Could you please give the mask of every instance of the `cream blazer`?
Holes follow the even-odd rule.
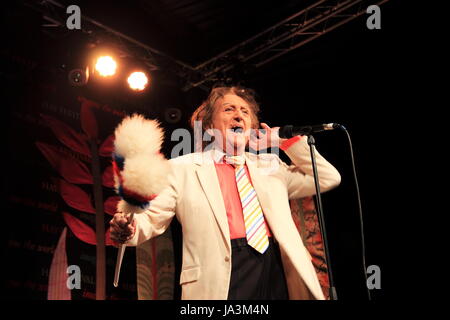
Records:
[[[172,172],[169,178],[170,184],[152,202],[147,211],[135,215],[137,226],[135,235],[127,244],[135,246],[161,234],[167,229],[173,217],[176,216],[182,227],[183,240],[182,251],[182,266],[180,280],[182,291],[182,299],[193,299],[226,300],[228,296],[232,264],[231,255],[230,234],[225,207],[214,163],[215,152],[212,150],[201,153],[193,153],[170,160]],[[305,136],[285,150],[294,165],[287,165],[276,154],[259,154],[245,153],[246,163],[266,220],[274,237],[279,244],[289,292],[290,299],[325,299],[310,257],[305,247],[293,221],[288,200],[316,194],[309,149]],[[340,181],[340,173],[316,151],[316,157],[321,191],[325,192],[339,185]]]

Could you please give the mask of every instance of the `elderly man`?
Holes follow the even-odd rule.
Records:
[[[219,87],[212,90],[207,99],[193,114],[190,123],[201,123],[202,129],[212,136],[213,141],[207,149],[170,160],[172,169],[169,179],[170,185],[154,199],[144,213],[137,215],[130,224],[121,212],[117,213],[111,221],[111,237],[119,243],[125,242],[129,245],[136,245],[165,232],[175,214],[182,227],[183,243],[182,269],[180,279],[182,290],[182,299],[245,299],[324,299],[311,258],[304,246],[291,216],[288,200],[313,195],[315,191],[309,148],[305,138],[300,136],[289,139],[279,139],[278,128],[271,128],[266,124],[259,124],[258,117],[259,108],[251,90],[237,87]],[[317,162],[321,191],[327,191],[340,184],[340,173],[317,152]],[[246,152],[247,146],[257,151],[262,146],[266,148],[275,146],[285,151],[294,165],[287,165],[275,154],[258,154]]]

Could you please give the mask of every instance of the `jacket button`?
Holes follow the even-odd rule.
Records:
[[[225,259],[226,263],[227,262],[230,260],[229,256],[226,256]]]

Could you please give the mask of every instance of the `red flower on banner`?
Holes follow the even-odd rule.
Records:
[[[90,139],[92,139],[96,140],[98,136],[98,127],[97,122],[94,115],[92,111],[92,102],[89,101],[85,99],[82,99],[81,111],[80,113],[81,121],[81,125],[83,130],[87,135]]]
[[[60,178],[59,185],[59,191],[62,197],[67,204],[73,208],[77,209],[77,210],[90,213],[95,214],[95,210],[91,203],[91,199],[85,191],[80,188],[61,179]]]
[[[76,186],[76,184],[93,184],[93,177],[87,165],[83,162],[75,158],[68,152],[63,152],[66,150],[41,142],[36,142],[36,145],[52,166],[60,175],[63,179],[59,180],[59,189],[62,199],[71,207],[80,211],[95,214],[95,209],[92,204],[90,195],[81,188]],[[66,124],[48,115],[40,114],[60,142],[66,147],[71,150],[88,157],[88,160],[92,158],[91,151],[86,139],[97,141],[98,135],[98,128],[97,121],[93,112],[93,108],[101,108],[98,104],[82,97],[77,98],[81,103],[81,110],[80,114],[81,126],[86,135],[78,133]],[[66,222],[77,238],[86,243],[95,244],[95,232],[88,226],[65,211],[63,215]],[[109,135],[101,144],[98,150],[100,156],[107,157],[111,157],[114,146],[114,135]],[[114,188],[114,182],[112,166],[108,166],[104,171],[102,175],[102,186],[109,188]],[[119,197],[110,197],[104,201],[104,212],[110,215],[115,214]],[[112,241],[108,240],[106,245],[112,245]],[[109,239],[108,232],[104,238]]]
[[[66,212],[62,212],[64,220],[72,232],[77,238],[86,243],[94,245],[96,244],[96,237],[95,233],[92,228],[91,228],[86,224],[85,223]]]
[[[47,159],[55,170],[67,181],[74,184],[92,184],[93,180],[92,176],[87,166],[82,162],[74,158],[69,157],[55,147],[45,143],[41,142],[36,142],[37,147],[43,154]]]
[[[70,127],[64,123],[52,117],[47,115],[41,114],[41,117],[45,120],[47,124],[61,143],[62,143],[68,148],[86,156],[90,158],[91,156],[90,150],[85,137],[81,134],[78,133]]]
[[[96,240],[96,235],[94,230],[86,224],[72,215],[66,212],[62,212],[64,220],[74,235],[80,240],[84,242],[92,245],[96,245],[97,241]],[[109,229],[105,234],[105,245],[113,245],[112,241],[110,237]]]
[[[75,157],[73,151],[86,157],[83,161],[90,161],[94,158],[92,152],[96,152],[103,157],[111,157],[114,147],[114,135],[109,135],[96,151],[95,144],[101,143],[98,139],[99,132],[96,118],[92,109],[99,108],[99,105],[82,97],[77,98],[81,103],[80,117],[81,127],[85,134],[78,133],[66,124],[48,115],[40,115],[56,137],[68,150],[40,142],[36,142],[37,147],[63,179],[59,179],[59,192],[66,204],[79,211],[96,214],[96,210],[93,206],[90,195],[75,184],[94,184],[94,178],[87,165]],[[63,231],[53,258],[51,268],[51,275],[49,279],[49,299],[70,299],[70,293],[66,289],[64,267],[67,263],[65,243],[66,237]],[[93,245],[97,245],[97,235],[93,228],[67,212],[62,212],[63,219],[72,233],[81,241]],[[109,188],[114,188],[114,182],[112,166],[108,166],[100,178],[102,185]],[[103,204],[103,211],[110,215],[115,214],[119,197],[109,197]],[[113,245],[110,236],[109,229],[104,233],[105,245]],[[93,164],[95,170],[101,165],[98,161]]]
[[[114,188],[114,177],[112,165],[111,165],[104,170],[102,177],[102,182],[103,186],[110,188]]]
[[[112,154],[114,150],[114,135],[110,135],[108,138],[107,137],[101,146],[100,145],[99,151],[99,155],[105,157],[112,157]]]
[[[116,213],[117,205],[120,200],[120,197],[116,196],[111,196],[113,197],[109,197],[104,203],[104,210],[107,214],[112,215],[113,215]]]

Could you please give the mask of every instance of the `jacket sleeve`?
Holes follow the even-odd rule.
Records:
[[[283,161],[281,165],[285,175],[289,198],[290,199],[296,199],[316,194],[315,188],[312,164],[310,153],[310,148],[307,142],[307,137],[303,136],[294,143],[290,143],[288,147],[283,149],[293,163],[294,164],[288,166]],[[317,150],[315,150],[317,169],[319,177],[319,183],[321,192],[326,192],[340,185],[341,177],[337,169],[324,158],[320,154]]]
[[[176,185],[176,179],[173,171],[169,176],[169,184],[156,198],[152,200],[148,209],[141,213],[137,213],[133,216],[136,221],[136,231],[134,236],[126,244],[130,246],[136,246],[144,242],[165,232],[174,217],[176,208],[178,193]]]

